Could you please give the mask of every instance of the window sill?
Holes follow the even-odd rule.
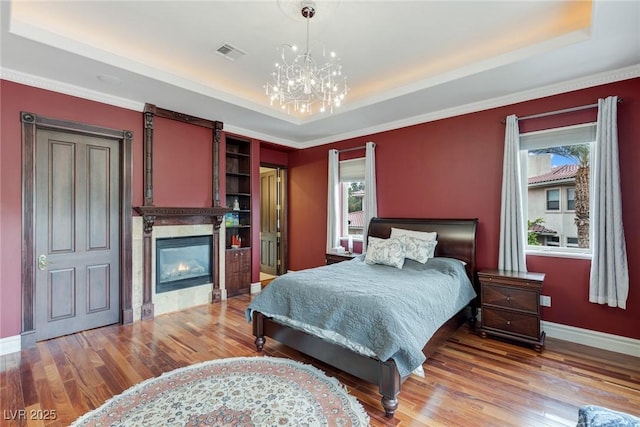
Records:
[[[525,255],[551,257],[564,258],[581,259],[585,259],[592,260],[592,253],[580,252],[576,252],[562,251],[550,249],[528,249],[525,251]]]

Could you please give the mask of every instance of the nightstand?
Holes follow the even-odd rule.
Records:
[[[533,345],[536,351],[540,352],[544,345],[545,334],[541,329],[540,296],[545,275],[541,273],[520,272],[501,270],[480,271],[478,275],[481,286],[481,322],[480,333],[483,338],[489,334]]]
[[[327,265],[341,262],[350,260],[359,255],[360,254],[348,253],[343,253],[327,252],[326,255],[326,263]]]

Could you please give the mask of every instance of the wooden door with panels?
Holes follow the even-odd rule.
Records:
[[[260,173],[260,201],[261,205],[260,212],[261,223],[260,234],[260,271],[267,274],[277,275],[278,247],[278,214],[277,183],[278,175],[276,169],[269,169]]]
[[[261,166],[260,183],[260,271],[267,274],[276,275],[284,274],[287,270],[286,261],[287,236],[286,217],[286,169],[279,166],[272,166]]]
[[[48,130],[39,130],[36,137],[35,208],[35,238],[34,242],[37,267],[35,271],[35,321],[37,341],[120,322],[119,258],[120,247],[119,234],[119,157],[119,142],[112,139]]]
[[[133,165],[133,132],[126,130],[114,129],[42,116],[29,112],[21,112],[22,134],[22,255],[21,288],[22,310],[21,349],[33,348],[37,341],[76,331],[119,322],[125,324],[133,322],[132,299],[132,194],[131,189]]]

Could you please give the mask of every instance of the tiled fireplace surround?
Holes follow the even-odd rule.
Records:
[[[152,300],[154,307],[154,316],[195,306],[212,302],[212,287],[211,283],[159,294],[155,293],[155,247],[157,238],[213,235],[213,224],[195,224],[193,225],[157,225],[152,228],[152,264],[151,268],[152,274]],[[141,319],[143,299],[143,242],[144,230],[142,217],[133,217],[132,232],[132,299],[133,321]],[[224,260],[219,258],[224,252],[224,248],[216,248],[221,285],[222,299],[226,299],[226,292],[224,288]],[[223,238],[224,230],[222,226],[220,232]],[[219,240],[224,243],[224,238]]]

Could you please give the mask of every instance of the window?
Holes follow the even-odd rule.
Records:
[[[558,236],[547,236],[546,241],[546,245],[549,246],[560,246],[560,240]]]
[[[341,237],[344,238],[351,236],[356,239],[362,239],[364,231],[364,212],[363,203],[365,184],[365,158],[358,158],[350,160],[340,161],[341,221]]]
[[[595,123],[520,134],[523,195],[525,195],[523,202],[528,229],[529,241],[528,250],[552,250],[556,252],[590,252],[590,236],[589,221],[576,221],[577,217],[590,218],[590,178],[589,174],[595,136]]]
[[[547,190],[546,193],[546,210],[551,211],[555,211],[559,210],[560,204],[559,200],[560,198],[560,192],[557,188],[552,190]]]
[[[575,188],[567,188],[566,191],[566,210],[575,210]]]
[[[341,228],[343,236],[349,236],[362,237],[364,225],[364,212],[363,207],[364,187],[365,183],[361,181],[341,183],[342,203],[342,226]]]
[[[567,241],[566,243],[567,247],[578,247],[578,238],[576,237],[567,237]]]

